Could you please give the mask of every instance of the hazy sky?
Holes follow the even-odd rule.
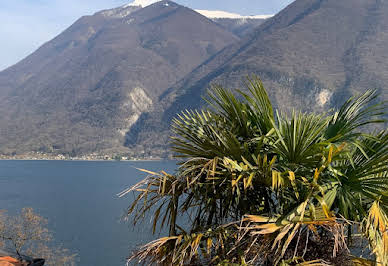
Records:
[[[116,7],[133,1],[131,0],[28,0],[0,0],[0,34],[1,38],[0,45],[0,70],[16,63],[35,50],[44,43],[56,36],[83,15],[90,15],[99,10]],[[247,15],[274,14],[289,4],[293,0],[176,0],[177,3],[196,9],[222,10]]]

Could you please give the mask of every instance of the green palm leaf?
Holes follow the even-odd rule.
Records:
[[[355,130],[360,130],[360,127],[370,124],[386,122],[379,117],[384,114],[385,105],[381,103],[374,103],[378,97],[377,90],[369,90],[359,96],[350,98],[341,106],[340,110],[334,113],[325,132],[325,137],[332,141],[339,142],[347,140],[351,140],[360,135],[360,132]]]
[[[379,118],[385,109],[385,104],[375,104],[378,96],[375,90],[350,99],[334,114],[308,114],[295,111],[288,115],[274,109],[261,81],[254,76],[246,82],[247,89],[235,92],[213,85],[206,99],[211,109],[196,111],[184,111],[173,120],[172,149],[180,160],[177,172],[173,175],[149,172],[150,177],[120,194],[135,193],[135,198],[128,210],[128,215],[132,215],[135,224],[152,212],[154,229],[167,227],[169,234],[144,246],[132,258],[162,265],[314,265],[336,263],[336,255],[341,256],[340,260],[356,263],[364,261],[350,256],[345,244],[346,235],[351,238],[353,233],[352,226],[362,224],[362,236],[369,241],[371,247],[378,259],[385,262],[388,255],[387,215],[388,209],[388,130],[371,134],[362,133],[362,128],[367,125],[384,122]],[[181,216],[187,217],[187,222],[183,225],[178,221]],[[328,242],[331,248],[331,254],[327,254]]]

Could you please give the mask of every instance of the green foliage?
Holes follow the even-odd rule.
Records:
[[[173,149],[182,161],[176,174],[148,172],[151,176],[119,195],[120,197],[134,190],[136,196],[128,211],[128,215],[132,215],[136,224],[149,212],[153,212],[154,232],[157,226],[169,228],[169,236],[158,239],[142,247],[131,259],[151,263],[181,265],[195,264],[208,265],[321,265],[335,263],[371,263],[365,260],[355,258],[350,255],[346,245],[353,239],[354,227],[359,229],[362,236],[369,240],[371,250],[375,253],[378,263],[385,263],[388,252],[387,220],[388,158],[388,131],[370,134],[363,133],[363,125],[383,122],[379,117],[384,112],[384,105],[375,103],[377,95],[373,90],[349,99],[339,110],[329,114],[319,115],[296,112],[289,114],[274,111],[268,96],[260,80],[255,77],[247,81],[248,93],[239,91],[237,95],[218,86],[212,88],[207,99],[211,110],[185,111],[173,121]],[[178,216],[191,222],[186,226],[181,225]]]

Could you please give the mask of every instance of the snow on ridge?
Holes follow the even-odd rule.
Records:
[[[204,16],[205,16],[211,19],[223,18],[240,19],[266,19],[271,17],[274,15],[260,15],[244,16],[236,13],[232,13],[224,11],[218,10],[203,10],[197,9],[199,10],[194,10],[197,12]],[[139,6],[143,8],[157,2],[164,1],[162,0],[134,0],[134,1],[130,3],[123,6],[122,7],[124,8],[132,6]]]
[[[274,15],[260,15],[244,16],[239,14],[227,12],[226,11],[214,10],[194,10],[197,12],[206,17],[214,19],[221,18],[241,19],[266,19],[271,17]]]
[[[162,0],[134,0],[134,1],[130,3],[123,6],[125,9],[125,7],[134,6],[140,6],[144,8],[145,7],[160,1]]]

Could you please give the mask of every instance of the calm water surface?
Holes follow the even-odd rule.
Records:
[[[177,166],[174,161],[157,162],[94,162],[60,161],[0,161],[0,209],[7,209],[11,214],[25,207],[32,207],[36,212],[49,219],[49,228],[54,232],[55,240],[79,255],[78,265],[87,266],[112,266],[125,265],[125,259],[128,255],[130,250],[152,238],[150,231],[151,226],[149,221],[135,228],[121,219],[133,195],[120,199],[116,197],[117,193],[141,180],[145,175],[134,168],[142,168],[154,171],[165,170],[172,173]]]

